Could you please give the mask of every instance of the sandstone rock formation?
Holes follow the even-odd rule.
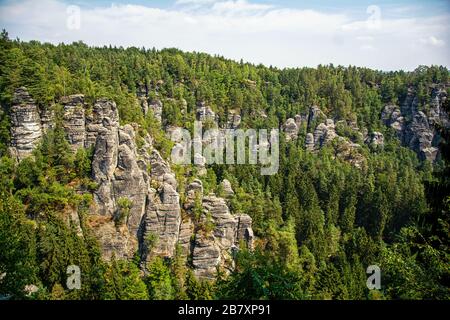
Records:
[[[15,91],[13,99],[13,104],[11,110],[11,140],[10,153],[19,161],[30,155],[39,142],[42,136],[41,120],[37,106],[29,94],[26,88],[22,87]]]
[[[138,127],[135,123],[120,126],[118,108],[113,101],[106,99],[99,99],[92,105],[85,102],[83,95],[72,95],[61,99],[60,103],[63,108],[63,125],[71,148],[75,151],[80,148],[93,148],[92,171],[92,178],[98,186],[93,193],[94,202],[87,220],[100,244],[103,257],[108,260],[113,256],[119,259],[132,259],[138,252],[141,258],[141,265],[144,271],[148,263],[154,256],[169,257],[174,256],[177,245],[181,246],[184,257],[189,257],[196,276],[212,279],[216,274],[218,268],[227,271],[233,270],[233,253],[241,244],[253,248],[253,234],[250,217],[246,215],[233,215],[230,211],[226,200],[213,194],[204,196],[202,182],[196,178],[187,186],[183,210],[178,189],[178,182],[170,165],[153,146],[152,138],[148,135],[141,137],[139,147],[136,143]],[[43,127],[47,130],[53,126],[53,115],[50,108],[44,122],[40,117],[38,108],[25,89],[21,88],[16,93],[12,113],[12,124],[13,142],[10,148],[19,160],[31,153],[43,135]],[[233,191],[228,180],[224,180],[221,185],[226,197],[233,196]],[[198,175],[206,173],[204,158],[200,155],[195,156],[200,159]],[[203,119],[211,119],[216,116],[204,105]],[[75,211],[70,214],[70,221],[80,222]],[[195,216],[198,212],[196,204],[200,204],[200,216]]]
[[[240,244],[243,244],[249,248],[253,248],[253,241],[254,237],[251,225],[253,220],[247,215],[233,215],[228,206],[226,200],[213,194],[207,195],[203,195],[203,189],[202,182],[197,179],[190,183],[186,190],[186,198],[184,206],[189,216],[182,224],[180,230],[180,235],[185,234],[185,230],[190,228],[196,229],[195,238],[191,246],[187,245],[186,240],[180,241],[188,255],[192,256],[192,265],[197,276],[203,278],[213,278],[219,269],[224,272],[228,272],[234,267],[233,256],[233,251],[238,249]],[[195,216],[196,199],[200,200],[202,213],[200,217]],[[231,186],[227,187],[229,182],[224,179],[227,191],[232,191]],[[213,225],[211,230],[205,230],[205,227],[208,223]]]
[[[152,111],[155,118],[155,119],[161,123],[162,123],[162,117],[163,107],[163,103],[158,99],[155,99],[151,100],[148,106]]]
[[[439,138],[434,125],[437,124],[447,127],[450,125],[448,116],[442,107],[447,98],[446,88],[441,86],[436,86],[431,89],[431,96],[429,102],[429,108],[423,108],[413,88],[409,88],[406,97],[400,107],[392,104],[386,105],[382,111],[381,118],[384,124],[394,129],[399,139],[403,145],[407,146],[416,152],[421,160],[435,161],[438,154],[438,150],[437,146]]]
[[[197,115],[197,119],[198,121],[207,122],[214,122],[214,124],[217,120],[217,118],[215,112],[212,111],[211,107],[206,104],[206,102],[200,102],[197,106],[197,112],[196,110]]]
[[[226,179],[224,179],[221,183],[221,187],[226,198],[232,197],[234,194],[234,192],[231,185],[230,181]]]
[[[64,119],[64,128],[66,132],[68,140],[74,150],[81,148],[85,146],[86,138],[86,123],[84,99],[84,95],[72,95],[67,97],[63,97],[61,100],[64,110],[63,121]]]
[[[335,125],[333,120],[327,118],[326,123],[320,123],[316,128],[314,132],[314,145],[316,149],[318,149],[327,144],[331,142],[335,137],[336,139],[337,135],[335,131]]]
[[[283,126],[283,130],[285,134],[286,137],[286,141],[291,141],[296,139],[298,134],[299,129],[294,119],[293,118],[289,118]]]
[[[305,140],[305,144],[306,150],[311,151],[315,150],[314,149],[314,135],[311,133],[307,133]]]
[[[227,122],[226,127],[228,129],[236,129],[240,126],[241,122],[241,116],[237,110],[230,110],[228,114]]]

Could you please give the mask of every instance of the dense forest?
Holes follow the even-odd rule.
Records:
[[[56,45],[10,39],[4,30],[0,42],[0,295],[13,299],[361,299],[450,299],[449,240],[449,128],[440,127],[440,155],[435,163],[420,159],[414,151],[402,145],[391,128],[384,125],[380,116],[385,105],[402,103],[411,87],[416,92],[420,107],[427,110],[432,86],[450,83],[450,73],[445,67],[419,67],[413,72],[384,72],[362,68],[327,65],[314,68],[282,69],[233,61],[201,53],[188,53],[173,49],[158,50],[141,48],[89,47],[81,42]],[[9,154],[11,118],[10,113],[15,90],[25,86],[40,108],[57,105],[62,97],[82,93],[89,102],[104,96],[117,102],[121,124],[134,123],[139,124],[139,134],[149,133],[163,156],[168,159],[172,145],[163,130],[169,126],[190,127],[195,119],[197,103],[206,101],[218,117],[219,126],[226,124],[230,110],[240,110],[242,128],[281,128],[287,119],[308,111],[312,105],[318,106],[329,118],[355,123],[362,128],[383,133],[385,140],[382,149],[366,145],[350,126],[340,128],[340,134],[360,143],[365,163],[361,168],[335,156],[337,145],[331,144],[314,153],[304,149],[308,128],[300,129],[299,138],[288,142],[282,136],[280,140],[280,171],[274,176],[261,176],[257,165],[211,165],[202,179],[205,190],[221,193],[219,182],[225,178],[230,181],[235,192],[229,204],[232,211],[251,215],[256,240],[254,250],[241,249],[235,258],[235,270],[228,275],[219,274],[214,281],[201,280],[194,276],[188,261],[177,255],[167,260],[156,256],[142,273],[138,259],[102,259],[100,247],[86,222],[95,185],[91,176],[92,151],[88,149],[71,150],[58,115],[55,127],[47,132],[31,157],[18,162]],[[150,97],[164,100],[161,125],[151,113],[144,115],[137,98],[143,86]],[[82,290],[67,290],[66,285],[66,266],[76,263],[84,272]],[[368,290],[366,268],[377,264],[381,270],[381,290]],[[68,207],[76,208],[81,221],[83,236],[65,218]],[[177,168],[180,182],[189,179],[187,171]],[[38,287],[31,292],[23,289],[31,285]],[[180,101],[186,102],[186,112],[182,111]],[[448,99],[444,108],[449,112]]]

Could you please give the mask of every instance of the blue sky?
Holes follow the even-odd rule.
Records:
[[[281,67],[315,66],[319,64],[354,65],[386,70],[412,70],[419,65],[439,64],[450,67],[450,0],[430,0],[426,1],[412,0],[343,0],[339,1],[319,0],[294,1],[290,0],[175,0],[169,1],[155,0],[151,1],[137,0],[96,1],[78,0],[0,0],[0,28],[5,28],[11,36],[26,40],[37,40],[54,43],[69,42],[81,40],[91,45],[114,45],[163,48],[174,47],[188,51],[198,51],[222,55],[228,58]]]

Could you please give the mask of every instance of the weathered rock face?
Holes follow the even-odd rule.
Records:
[[[142,111],[145,116],[148,112],[149,107],[148,100],[148,87],[145,85],[138,85],[136,92],[136,95],[141,106]]]
[[[54,128],[55,123],[55,119],[54,106],[44,108],[40,113],[42,134],[46,134],[50,129]]]
[[[204,102],[202,102],[197,105],[197,118],[199,121],[206,122],[216,122],[217,120],[216,114],[212,111],[211,107],[205,104],[207,103]]]
[[[153,99],[155,100],[151,100],[148,106],[152,111],[155,118],[156,119],[161,123],[162,121],[163,103],[158,99]]]
[[[332,141],[333,139],[337,137],[337,135],[335,131],[335,128],[334,121],[330,119],[327,119],[326,123],[322,123],[317,126],[314,132],[314,144],[316,149],[318,149]]]
[[[254,236],[252,226],[252,220],[250,216],[245,214],[241,214],[236,217],[237,219],[237,229],[236,240],[236,244],[238,247],[242,241],[248,248],[249,249],[253,249],[253,244]]]
[[[413,88],[409,88],[406,97],[400,107],[391,104],[385,106],[382,112],[381,118],[384,124],[394,129],[399,139],[403,144],[415,151],[422,160],[435,161],[438,154],[438,135],[434,127],[435,123],[447,127],[449,126],[449,119],[442,107],[447,98],[447,93],[445,87],[437,86],[431,89],[431,94],[428,111],[420,110],[421,106]]]
[[[225,179],[221,182],[221,186],[223,191],[226,198],[232,197],[234,194],[234,192],[231,185],[230,181],[226,179]]]
[[[119,142],[117,166],[114,171],[113,190],[116,203],[121,199],[127,199],[131,201],[131,207],[129,210],[126,224],[130,233],[134,235],[138,233],[142,218],[146,209],[147,194],[149,193],[149,189],[142,172],[137,162],[137,155],[135,141],[135,133],[132,125],[126,125],[119,130]]]
[[[204,176],[207,174],[206,163],[206,158],[200,154],[199,153],[195,153],[197,154],[194,154],[194,163],[197,169],[197,175],[200,176]]]
[[[213,278],[217,271],[221,260],[220,253],[220,248],[215,244],[216,240],[213,235],[206,235],[202,233],[197,233],[196,235],[194,247],[192,257],[193,255],[192,262],[193,266],[195,275],[200,278]]]
[[[190,217],[182,225],[180,229],[180,238],[183,230],[183,238],[186,238],[185,229],[191,228],[195,230],[195,239],[191,244],[191,246],[187,245],[186,240],[179,241],[188,252],[187,254],[192,256],[192,263],[196,276],[204,278],[214,278],[218,269],[228,273],[234,267],[233,256],[233,251],[238,249],[241,243],[252,249],[254,236],[251,226],[252,222],[250,217],[246,215],[236,215],[231,214],[226,200],[213,194],[207,195],[203,195],[203,188],[200,180],[195,180],[186,188],[186,199],[184,207]],[[195,204],[196,199],[200,199],[203,212],[199,220],[193,223],[196,220],[194,212]],[[212,230],[205,230],[204,225],[211,222],[213,226]],[[225,185],[229,184],[226,180]]]
[[[314,135],[311,133],[307,133],[305,140],[305,144],[306,150],[311,151],[315,150],[314,149]]]
[[[180,229],[181,219],[180,197],[176,190],[177,186],[177,182],[174,175],[171,171],[169,165],[165,162],[157,151],[154,149],[150,157],[150,178],[152,187],[147,199],[147,208],[144,216],[143,225],[143,244],[144,255],[148,261],[153,255],[168,257],[172,257],[177,243]],[[152,244],[147,243],[151,240]]]
[[[94,107],[92,117],[88,118],[87,125],[88,132],[86,141],[88,145],[95,140],[95,149],[92,164],[92,176],[94,181],[98,183],[98,188],[94,193],[94,199],[98,207],[98,212],[103,215],[107,215],[114,216],[115,212],[117,208],[113,188],[114,173],[116,169],[118,160],[119,138],[118,111],[115,104],[105,100],[101,100],[96,103]]]
[[[15,91],[11,111],[11,142],[10,151],[13,156],[19,161],[30,155],[39,142],[42,136],[41,121],[37,106],[25,88],[21,87]]]
[[[182,213],[177,180],[169,164],[152,145],[152,138],[148,135],[140,138],[140,147],[136,145],[137,125],[131,124],[120,126],[117,106],[114,102],[106,99],[99,99],[92,106],[85,103],[83,95],[73,95],[60,99],[63,110],[63,126],[72,149],[93,147],[92,178],[99,187],[93,192],[94,202],[87,220],[100,244],[103,257],[108,260],[114,255],[117,259],[132,259],[137,251],[141,257],[141,265],[144,270],[147,264],[154,256],[171,257],[175,254],[176,246],[181,245],[183,256],[190,256],[195,273],[198,277],[213,278],[218,268],[230,271],[233,267],[232,250],[243,242],[248,248],[253,248],[253,232],[251,228],[251,217],[244,215],[233,216],[225,199],[212,195],[204,196],[202,182],[196,178],[186,188],[186,196]],[[17,91],[12,113],[13,127],[13,143],[11,147],[20,159],[31,152],[42,137],[43,128],[52,128],[54,116],[49,108],[44,122],[40,117],[38,109],[24,88]],[[223,180],[222,185],[225,196],[230,197],[234,194],[229,181]],[[197,171],[198,176],[206,172],[205,164],[202,160]],[[200,203],[200,217],[194,215],[196,203]],[[76,211],[69,218],[76,221]],[[207,224],[212,225],[207,231],[203,230]],[[207,117],[212,115],[207,111]]]
[[[283,126],[283,130],[286,136],[286,141],[288,141],[295,140],[297,137],[299,129],[294,119],[293,118],[289,118]]]
[[[64,128],[66,132],[69,142],[74,150],[85,146],[86,136],[86,132],[84,96],[82,95],[72,95],[67,97],[63,97],[61,100],[64,110],[63,121],[64,119]]]
[[[326,119],[326,117],[324,113],[322,112],[318,106],[311,106],[309,110],[308,121],[308,127],[310,127],[314,122],[319,121]]]

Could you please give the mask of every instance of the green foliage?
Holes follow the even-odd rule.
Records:
[[[144,280],[147,285],[149,293],[150,298],[154,300],[169,300],[174,298],[175,293],[173,285],[170,271],[169,267],[165,264],[163,259],[156,257],[152,262],[148,268],[148,274]]]
[[[11,196],[1,192],[0,195],[0,283],[0,295],[11,295],[17,298],[25,298],[24,286],[35,283],[37,279],[36,249],[35,230],[34,224],[26,219],[22,204]]]
[[[105,286],[106,288],[105,299],[110,300],[145,300],[149,298],[146,286],[141,278],[139,268],[131,262],[120,260],[113,258],[109,266],[106,271],[105,278],[106,276],[106,282]]]
[[[301,275],[297,272],[287,269],[277,261],[273,261],[273,257],[268,254],[264,254],[258,251],[253,253],[245,251],[238,253],[236,270],[229,278],[224,280],[218,284],[218,297],[222,299],[254,300],[271,299],[284,300],[301,299],[305,297],[301,286]]]
[[[420,67],[413,72],[383,72],[353,67],[319,66],[315,68],[280,69],[235,62],[201,53],[184,53],[174,49],[158,51],[134,48],[91,48],[80,42],[58,45],[13,41],[3,31],[0,41],[0,245],[0,277],[0,294],[24,299],[24,285],[35,284],[40,290],[27,298],[46,299],[282,299],[449,299],[449,204],[448,129],[440,128],[442,158],[436,166],[420,163],[413,152],[401,146],[392,130],[386,129],[380,118],[383,105],[390,103],[402,104],[410,87],[416,91],[420,111],[429,108],[431,86],[449,82],[449,71],[442,66]],[[366,160],[362,170],[336,158],[336,143],[316,153],[306,152],[304,146],[307,125],[301,127],[299,141],[287,143],[280,137],[280,173],[270,177],[261,176],[256,165],[210,166],[202,180],[205,194],[222,192],[217,184],[225,178],[231,181],[235,194],[228,201],[231,212],[251,215],[257,240],[254,253],[242,248],[236,258],[236,269],[228,278],[220,276],[217,282],[200,281],[187,266],[179,247],[173,259],[154,258],[148,266],[144,280],[134,262],[114,260],[108,263],[102,261],[98,244],[84,221],[96,186],[91,179],[92,150],[79,149],[74,155],[66,139],[62,118],[62,107],[56,103],[63,95],[83,93],[89,105],[101,96],[113,99],[117,104],[122,124],[134,122],[140,125],[137,135],[137,147],[143,147],[148,133],[163,157],[169,158],[173,144],[163,130],[163,126],[174,125],[192,129],[197,103],[204,102],[216,112],[222,126],[231,112],[239,111],[242,117],[242,128],[276,128],[294,115],[307,113],[310,106],[315,105],[335,120],[337,133],[360,145]],[[55,127],[47,132],[33,155],[17,164],[7,153],[10,137],[10,112],[14,90],[25,85],[41,109],[53,106],[56,116]],[[163,123],[158,123],[151,110],[144,116],[135,94],[142,86],[146,87],[149,102],[158,99],[163,103]],[[356,122],[360,128],[385,134],[385,148],[376,149],[364,146],[361,136],[350,124]],[[365,286],[365,268],[378,263],[383,271],[382,290],[369,292]],[[65,290],[66,269],[69,264],[78,264],[84,273],[80,292]],[[120,198],[115,222],[118,227],[125,222],[132,205],[130,199]],[[195,168],[188,167],[184,169],[176,168],[178,182],[195,177]],[[202,204],[199,196],[194,205],[194,220],[198,225],[204,217]],[[146,247],[153,247],[158,240],[154,234],[143,240]],[[215,227],[210,216],[201,227],[208,233]],[[78,216],[79,223],[70,220],[68,216]]]
[[[118,210],[114,219],[116,226],[118,226],[123,225],[127,220],[132,206],[132,202],[130,199],[126,198],[120,198],[117,200]]]

